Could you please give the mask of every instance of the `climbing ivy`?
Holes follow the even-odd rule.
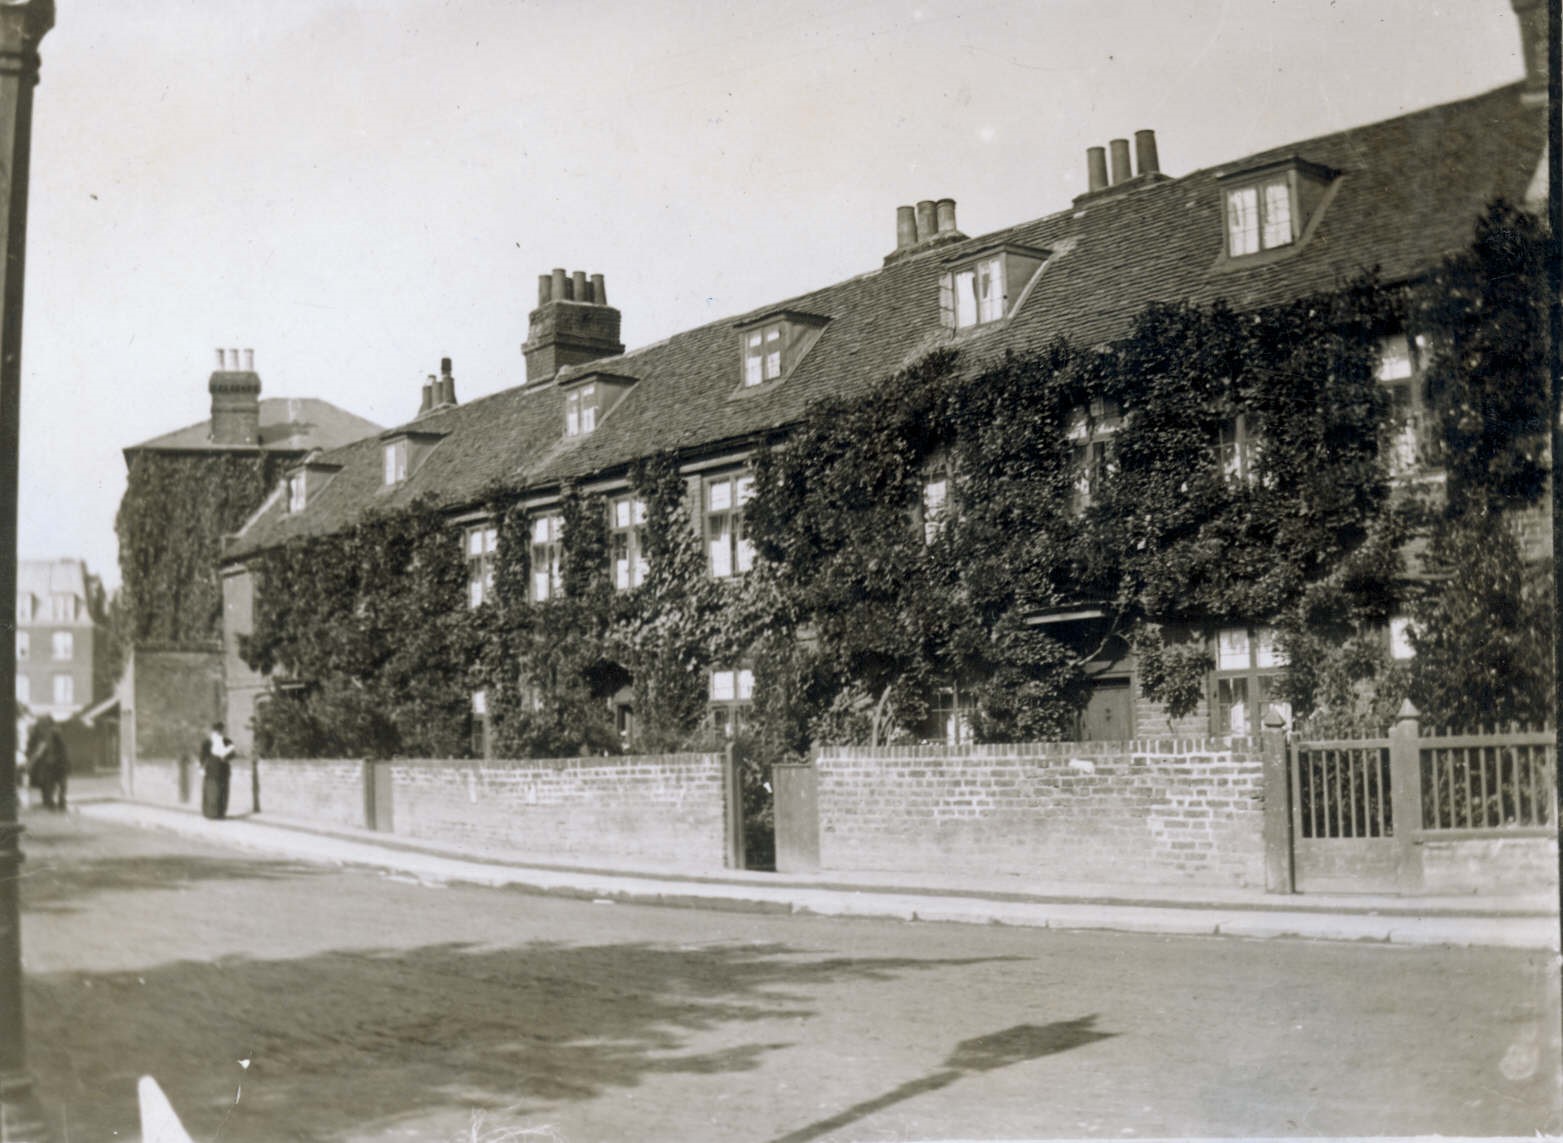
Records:
[[[140,450],[130,456],[126,489],[116,517],[121,583],[119,633],[125,643],[208,643],[222,639],[222,592],[216,569],[223,536],[236,532],[275,487],[289,460],[270,453],[166,453]]]

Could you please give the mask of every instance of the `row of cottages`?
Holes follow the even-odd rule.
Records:
[[[1494,199],[1534,203],[1544,180],[1546,114],[1539,71],[1527,82],[1374,124],[1285,145],[1175,178],[1163,172],[1151,132],[1089,150],[1084,190],[1066,209],[989,234],[969,237],[958,228],[954,201],[926,201],[895,212],[895,246],[882,263],[856,277],[626,352],[602,275],[556,270],[542,277],[524,345],[525,384],[464,404],[456,404],[449,360],[425,385],[422,408],[406,425],[306,459],[229,543],[223,556],[228,723],[245,751],[255,706],[269,684],[238,657],[239,640],[251,630],[256,558],[293,539],[335,533],[368,514],[432,498],[449,514],[450,544],[468,554],[472,607],[489,593],[497,522],[485,514],[486,497],[497,484],[518,490],[530,519],[532,600],[559,593],[560,498],[569,487],[604,496],[610,514],[612,575],[618,588],[632,588],[645,575],[641,512],[628,482],[632,464],[654,454],[675,453],[688,486],[688,511],[711,578],[745,576],[755,557],[742,523],[754,450],[785,438],[820,398],[860,396],[942,346],[958,348],[963,369],[979,369],[1011,353],[1036,353],[1062,334],[1078,345],[1101,345],[1123,336],[1133,318],[1152,302],[1227,303],[1240,312],[1270,307],[1335,287],[1375,267],[1385,283],[1411,282],[1469,244],[1474,223]],[[1135,658],[1123,640],[1110,641],[1095,663],[1078,733],[1083,740],[1235,732],[1257,727],[1281,664],[1266,629],[1235,621],[1209,629],[1214,670],[1196,712],[1176,719],[1139,692]],[[1403,415],[1390,468],[1405,477],[1415,474],[1420,389],[1415,331],[1386,335],[1380,376]],[[754,676],[742,659],[711,663],[708,683],[713,723],[731,725],[754,698]],[[1100,613],[1082,606],[1037,618],[1083,649],[1101,641]],[[959,699],[950,687],[934,699],[929,738],[962,733]],[[1243,464],[1241,428],[1226,441],[1227,464]],[[946,489],[931,476],[923,498],[933,512]],[[476,724],[487,716],[487,694],[473,695]],[[1097,410],[1096,432],[1110,431],[1113,410]],[[627,689],[615,696],[622,720],[632,718]],[[1095,438],[1079,442],[1084,478]]]

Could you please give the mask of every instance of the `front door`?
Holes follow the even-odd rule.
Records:
[[[1131,691],[1128,679],[1099,679],[1093,682],[1086,706],[1081,715],[1079,737],[1080,741],[1119,741],[1133,738]]]

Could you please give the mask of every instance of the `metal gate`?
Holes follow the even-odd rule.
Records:
[[[1390,738],[1334,741],[1299,741],[1292,743],[1290,772],[1295,885],[1298,892],[1394,892],[1402,888],[1401,845],[1397,838],[1391,742]]]

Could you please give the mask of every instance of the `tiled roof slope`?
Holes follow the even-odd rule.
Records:
[[[1374,267],[1390,282],[1415,277],[1469,243],[1474,221],[1493,197],[1521,201],[1545,147],[1545,109],[1523,106],[1517,84],[1476,97],[1272,150],[1178,178],[1121,190],[1054,215],[901,260],[879,270],[755,311],[754,316],[785,307],[830,318],[817,342],[784,381],[741,392],[736,317],[678,334],[663,342],[561,373],[562,378],[597,369],[637,378],[637,383],[586,437],[563,439],[562,395],[556,386],[509,390],[420,420],[417,426],[448,434],[409,480],[392,490],[381,489],[379,449],[368,440],[326,457],[344,468],[300,515],[288,515],[275,500],[259,513],[228,553],[236,558],[298,535],[335,531],[365,510],[429,495],[453,507],[470,504],[496,480],[544,490],[564,481],[617,470],[636,458],[666,449],[698,451],[795,423],[817,397],[861,392],[939,345],[954,344],[973,363],[1005,351],[1039,349],[1059,333],[1091,345],[1123,334],[1134,315],[1152,301],[1229,302],[1240,308],[1262,307],[1336,285]],[[1334,191],[1310,236],[1292,255],[1250,267],[1222,265],[1223,223],[1218,174],[1294,155],[1339,172]],[[1026,303],[1006,321],[953,335],[940,325],[937,284],[949,260],[1001,240],[1054,252]]]
[[[260,449],[303,452],[314,448],[334,449],[381,430],[380,426],[325,401],[313,398],[266,398],[259,401]],[[206,420],[126,448],[127,454],[137,451],[247,451],[255,446],[214,443],[210,438],[210,423]]]

